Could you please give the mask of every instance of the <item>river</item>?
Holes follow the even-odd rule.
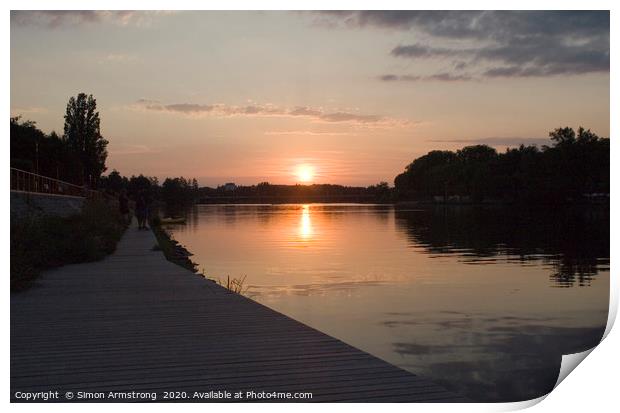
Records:
[[[192,258],[209,278],[245,278],[246,295],[278,311],[414,373],[423,375],[475,401],[514,401],[535,398],[551,390],[557,377],[562,354],[582,351],[599,343],[606,324],[609,299],[609,208],[601,207],[526,210],[519,208],[468,206],[399,208],[389,205],[348,204],[294,204],[286,205],[196,205],[187,213],[187,224],[167,227],[176,239],[195,254]]]

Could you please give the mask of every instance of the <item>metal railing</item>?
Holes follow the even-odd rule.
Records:
[[[14,168],[10,168],[10,190],[15,191],[37,193],[94,198],[98,197],[101,194],[97,191],[88,189],[86,187],[73,184],[52,178],[47,177],[30,172]]]

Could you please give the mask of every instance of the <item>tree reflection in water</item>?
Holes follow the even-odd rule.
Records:
[[[609,268],[609,230],[610,226],[609,207],[604,205],[574,206],[562,208],[531,208],[484,206],[439,206],[422,209],[395,209],[397,228],[406,234],[411,246],[422,247],[430,254],[446,254],[457,255],[467,264],[482,264],[500,260],[521,262],[525,265],[533,259],[552,266],[551,280],[556,287],[587,286],[598,272]]]

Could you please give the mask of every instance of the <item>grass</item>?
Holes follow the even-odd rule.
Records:
[[[243,294],[248,291],[246,286],[244,290],[244,283],[246,278],[245,274],[242,278],[235,278],[231,279],[230,276],[227,276],[227,282],[225,286],[226,288],[235,293],[239,294]]]
[[[10,267],[11,291],[27,289],[43,270],[67,264],[97,261],[114,251],[126,227],[120,214],[117,209],[101,200],[87,200],[80,213],[67,217],[40,215],[11,220],[10,249],[11,258]]]
[[[190,253],[175,240],[173,238],[166,230],[162,228],[159,220],[157,217],[151,220],[151,227],[156,237],[158,244],[152,247],[152,251],[162,251],[167,260],[172,262],[195,273],[197,272],[197,264],[192,261],[189,257]]]
[[[240,278],[231,278],[227,275],[226,282],[222,282],[219,278],[215,279],[211,278],[207,278],[215,282],[222,287],[226,288],[232,292],[237,294],[244,295],[247,293],[249,287],[244,285],[246,279],[245,275]]]
[[[245,275],[240,278],[231,278],[228,275],[224,283],[220,278],[213,278],[206,275],[203,268],[200,273],[203,277],[229,290],[234,293],[242,295],[246,294],[250,286],[244,286],[246,278]]]

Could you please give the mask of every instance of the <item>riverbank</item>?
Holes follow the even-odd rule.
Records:
[[[433,206],[468,206],[477,207],[475,206],[485,207],[490,206],[528,208],[542,208],[550,206],[568,207],[579,206],[610,206],[610,201],[609,194],[605,195],[607,196],[584,198],[577,200],[568,200],[564,202],[533,203],[499,200],[493,200],[473,201],[464,199],[444,200],[408,200],[396,201],[390,204],[396,207],[409,207],[422,206],[426,207]]]
[[[227,197],[205,199],[201,199],[193,205],[276,205],[299,204],[353,204],[376,205],[392,205],[396,207],[405,206],[434,206],[457,205],[477,206],[532,207],[561,206],[590,205],[609,205],[610,201],[609,194],[603,196],[594,196],[586,197],[575,200],[567,200],[563,202],[537,202],[533,203],[491,199],[479,201],[475,201],[465,198],[456,198],[445,200],[441,199],[429,200],[407,200],[379,201],[372,199],[353,199],[349,198],[335,199],[331,198],[327,199],[323,198],[281,198],[249,197],[243,198]]]
[[[86,200],[80,213],[64,217],[49,215],[30,215],[11,218],[10,251],[11,256],[10,285],[11,291],[19,291],[29,288],[41,271],[69,264],[97,261],[114,252],[119,241],[126,228],[126,224],[115,206],[107,203],[103,200]]]
[[[152,249],[162,251],[167,260],[198,275],[200,275],[207,280],[215,283],[235,293],[243,295],[247,292],[248,288],[245,284],[246,276],[238,278],[227,276],[225,280],[218,278],[211,278],[203,270],[199,272],[197,268],[199,265],[190,258],[193,254],[184,246],[174,239],[172,235],[162,227],[160,218],[156,218],[151,221],[151,227],[158,243]]]
[[[150,225],[158,243],[152,248],[155,250],[160,249],[167,260],[186,269],[187,269],[194,273],[198,273],[197,268],[198,264],[192,261],[190,258],[193,254],[172,237],[172,235],[162,227],[160,217],[156,217],[151,220]]]

